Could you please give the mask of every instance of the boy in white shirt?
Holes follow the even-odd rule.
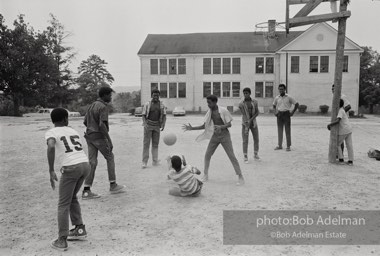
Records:
[[[348,165],[353,165],[353,161],[354,155],[353,151],[352,134],[352,127],[349,121],[348,117],[344,108],[344,100],[340,98],[340,108],[337,116],[337,120],[331,123],[327,126],[328,130],[330,130],[332,125],[333,126],[339,124],[338,139],[338,153],[339,161],[340,163],[344,163],[343,153],[342,151],[341,144],[345,141],[348,153],[348,159],[349,157]]]
[[[65,251],[68,249],[67,240],[79,240],[87,237],[87,232],[83,223],[80,205],[77,196],[77,194],[81,187],[85,178],[90,171],[90,166],[86,155],[83,150],[82,143],[78,132],[68,126],[68,112],[62,108],[55,108],[51,114],[51,119],[55,127],[46,132],[45,137],[47,144],[47,156],[48,160],[51,186],[54,191],[55,183],[58,179],[54,169],[54,165],[56,150],[62,167],[60,171],[62,174],[59,183],[58,216],[58,239],[51,242],[51,246],[55,249]],[[75,228],[69,231],[69,215]]]

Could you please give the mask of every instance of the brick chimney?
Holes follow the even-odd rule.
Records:
[[[273,38],[277,35],[275,35],[276,31],[276,20],[268,20],[268,37]]]

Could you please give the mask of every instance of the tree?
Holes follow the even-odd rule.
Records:
[[[380,103],[380,55],[374,50],[370,47],[363,47],[364,51],[361,56],[360,63],[360,88],[359,105],[365,105],[369,107],[370,114],[373,113],[373,106]]]
[[[53,58],[54,58],[59,74],[55,82],[50,89],[48,100],[52,105],[57,106],[61,106],[68,103],[73,99],[74,91],[71,87],[74,83],[71,69],[69,67],[70,64],[75,55],[73,51],[73,47],[67,46],[65,45],[65,41],[71,34],[65,31],[64,27],[53,14],[50,14],[50,18],[49,22],[50,24],[47,28],[43,33],[43,35],[46,39],[48,43],[47,48],[47,54]]]
[[[14,111],[13,115],[20,116],[19,106],[23,103],[25,97],[35,97],[46,89],[58,75],[58,70],[54,64],[54,59],[46,53],[47,40],[43,37],[35,33],[32,27],[24,21],[24,15],[19,15],[13,24],[15,29],[9,29],[5,24],[3,16],[0,13],[0,90],[2,90],[5,96],[11,96],[14,106]]]
[[[136,107],[141,107],[142,103],[141,102],[141,90],[137,91],[132,92],[133,102],[133,106]]]
[[[78,69],[79,75],[77,82],[79,86],[78,91],[82,105],[86,105],[89,104],[97,98],[97,92],[100,87],[106,86],[110,87],[115,78],[111,75],[106,68],[107,62],[103,60],[97,55],[92,55],[86,60],[82,61]]]
[[[115,97],[114,98],[112,103],[117,112],[127,113],[130,109],[134,108],[133,103],[132,96],[130,92],[120,92],[122,93],[117,93]]]

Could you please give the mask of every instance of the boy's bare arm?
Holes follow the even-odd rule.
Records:
[[[341,120],[341,118],[337,118],[336,120],[331,123],[327,125],[327,129],[330,130],[332,126],[339,124],[339,123]]]
[[[49,167],[50,180],[51,186],[54,191],[55,187],[55,181],[59,181],[58,180],[57,176],[54,170],[55,152],[55,143],[56,143],[55,139],[51,139],[53,138],[47,140],[47,155]]]
[[[188,123],[187,126],[185,123],[182,127],[184,131],[199,130],[205,129],[205,123],[202,124],[204,125],[194,127],[190,125],[192,124]]]

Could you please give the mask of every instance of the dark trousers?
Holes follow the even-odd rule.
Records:
[[[290,112],[288,111],[282,111],[284,112],[279,111],[277,115],[277,119],[278,137],[278,146],[281,147],[282,147],[283,139],[283,132],[285,126],[285,131],[287,144],[287,148],[291,146],[291,123]]]
[[[228,130],[229,129],[223,129],[221,133],[220,134],[216,134],[214,133],[209,143],[205,154],[204,163],[204,174],[208,174],[211,158],[215,151],[219,145],[221,143],[223,147],[232,164],[236,174],[239,175],[243,174],[242,173],[238,161],[234,153],[230,134]]]
[[[60,179],[59,186],[58,213],[58,231],[59,237],[68,236],[69,230],[69,216],[73,225],[79,225],[83,224],[80,205],[77,196],[77,194],[81,187],[85,178],[90,171],[90,167],[89,163],[86,162],[78,164],[69,166],[65,166],[61,168],[62,175]]]
[[[151,143],[152,145],[152,150],[151,148],[152,154],[153,162],[157,162],[158,160],[158,150],[160,135],[160,128],[158,127],[153,127],[147,126],[149,127],[144,127],[143,148],[142,162],[147,164],[149,157],[149,148]]]
[[[100,139],[92,140],[86,139],[88,147],[89,161],[91,166],[91,170],[89,174],[86,178],[84,184],[85,187],[90,187],[92,186],[95,175],[96,168],[98,163],[97,156],[98,158],[98,151],[100,151],[102,155],[103,155],[107,162],[107,166],[109,182],[115,182],[116,180],[115,167],[114,155],[110,147],[110,145],[107,139]]]

